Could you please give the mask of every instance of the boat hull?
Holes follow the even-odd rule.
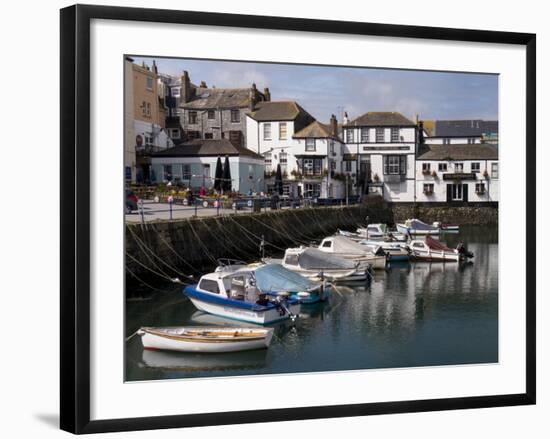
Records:
[[[286,311],[281,316],[281,311],[276,308],[271,308],[267,310],[255,310],[233,307],[227,304],[214,303],[194,297],[190,297],[191,302],[198,310],[215,315],[235,320],[253,323],[261,325],[265,325],[289,319],[290,315]],[[295,315],[299,315],[300,306],[299,302],[287,306],[291,313]]]
[[[236,338],[233,340],[195,340],[191,337],[172,336],[160,334],[146,330],[142,331],[141,338],[144,349],[177,351],[182,352],[189,352],[212,353],[235,352],[250,350],[263,349],[267,348],[271,341],[273,334],[273,329],[268,329],[263,337],[256,337],[252,339],[241,338],[243,339]],[[235,328],[236,332],[242,328]]]
[[[461,260],[461,256],[457,253],[442,252],[436,251],[425,252],[423,251],[413,251],[412,258],[417,261],[434,262],[458,262]]]
[[[434,230],[426,229],[417,229],[410,227],[409,227],[404,224],[396,224],[397,229],[399,233],[406,235],[439,235],[441,230],[437,229],[432,229]]]

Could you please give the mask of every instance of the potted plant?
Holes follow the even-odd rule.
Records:
[[[377,183],[380,181],[380,178],[376,172],[373,177],[373,181]]]
[[[434,179],[437,179],[438,177],[438,175],[436,171],[434,169],[431,174]]]
[[[487,180],[489,179],[489,174],[486,168],[483,173],[483,177]]]

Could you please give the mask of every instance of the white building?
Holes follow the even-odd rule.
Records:
[[[152,179],[154,183],[171,182],[195,189],[202,187],[209,189],[214,186],[217,159],[221,159],[223,166],[226,156],[229,160],[233,190],[242,194],[262,191],[264,186],[264,158],[250,150],[233,144],[228,139],[197,139],[165,150],[152,154]]]
[[[487,144],[475,144],[431,145],[420,146],[416,164],[416,202],[475,203],[495,202],[499,202],[499,174],[498,151],[495,146]]]
[[[351,121],[345,117],[343,128],[345,148],[342,166],[344,172],[350,172],[355,177],[357,192],[361,195],[374,192],[381,192],[387,201],[396,202],[411,202],[415,200],[415,159],[417,139],[417,125],[399,113],[395,112],[368,112]]]

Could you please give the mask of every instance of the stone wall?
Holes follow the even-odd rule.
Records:
[[[310,208],[191,219],[126,225],[126,264],[128,271],[127,281],[130,285],[138,279],[153,282],[167,277],[198,276],[205,271],[213,269],[218,258],[228,258],[249,261],[257,260],[261,254],[260,242],[264,239],[265,256],[280,256],[287,247],[310,244],[334,233],[339,229],[354,231],[358,225],[365,224],[368,216],[368,222],[393,224],[411,218],[418,218],[430,223],[434,221],[462,225],[496,225],[498,221],[498,208],[486,206],[461,207],[398,205],[365,206]]]

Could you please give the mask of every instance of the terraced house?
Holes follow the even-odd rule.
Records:
[[[196,139],[226,139],[238,146],[245,146],[247,137],[246,114],[255,110],[257,105],[262,102],[271,100],[269,89],[265,88],[262,94],[253,83],[250,88],[224,88],[208,87],[204,81],[198,86],[192,85],[188,73],[184,71],[180,81],[180,87],[177,91],[179,102],[179,119],[181,126],[181,134],[184,141]]]
[[[350,121],[346,115],[343,122],[343,129],[345,148],[342,166],[345,173],[351,174],[355,181],[357,193],[363,195],[375,192],[383,194],[385,199],[392,201],[414,201],[415,177],[415,160],[418,128],[416,124],[398,112],[368,112]]]

